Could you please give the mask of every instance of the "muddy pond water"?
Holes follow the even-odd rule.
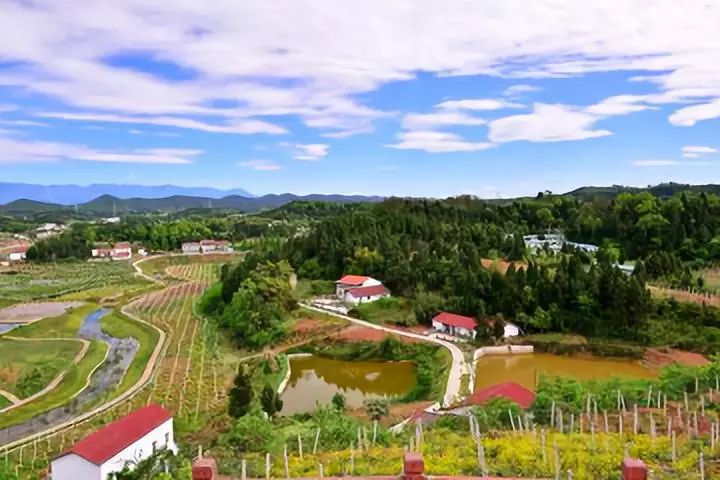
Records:
[[[573,357],[540,353],[530,354],[498,355],[484,356],[478,359],[476,367],[475,390],[481,389],[498,383],[513,381],[534,390],[540,375],[568,377],[583,381],[587,380],[608,379],[612,377],[633,378],[651,378],[657,375],[656,371],[645,367],[635,360],[624,360],[608,359],[597,357]]]
[[[281,397],[284,403],[281,414],[289,415],[314,411],[318,405],[328,405],[336,393],[344,394],[348,408],[359,408],[366,399],[401,396],[411,391],[416,383],[416,366],[410,361],[396,362],[345,361],[315,356],[290,358],[291,375],[288,383]]]

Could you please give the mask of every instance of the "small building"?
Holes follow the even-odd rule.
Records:
[[[61,233],[68,228],[63,225],[58,224],[54,223],[46,223],[35,230],[35,236],[39,239],[44,239],[52,237]]]
[[[343,299],[345,303],[356,304],[372,302],[381,299],[379,298],[389,297],[390,293],[384,285],[380,284],[378,285],[374,285],[362,287],[350,288],[346,290]]]
[[[233,251],[230,242],[225,240],[201,240],[200,245],[200,249],[202,253],[229,253]]]
[[[12,263],[15,262],[21,262],[26,260],[26,255],[31,245],[16,245],[0,251],[0,256],[6,258],[8,262]]]
[[[465,400],[465,405],[482,405],[496,398],[505,398],[515,403],[523,409],[529,408],[535,400],[536,394],[531,390],[515,382],[506,382],[494,385],[476,391]]]
[[[346,293],[348,290],[362,287],[368,287],[380,285],[383,283],[371,277],[356,275],[346,275],[336,282],[336,296],[341,299],[345,299]]]
[[[162,449],[168,449],[177,454],[178,449],[174,440],[172,415],[159,405],[149,405],[133,412],[125,417],[109,424],[103,428],[89,435],[51,461],[51,480],[106,480],[113,473],[123,470],[126,466],[130,468],[138,462],[148,458],[155,452]]]
[[[508,322],[507,321],[504,325],[504,332],[503,336],[504,338],[508,338],[518,336],[522,333],[521,332],[520,328],[513,324]]]
[[[200,253],[201,247],[199,242],[184,242],[181,247],[183,253],[188,254],[193,254]]]
[[[475,329],[477,323],[475,319],[470,317],[455,314],[446,312],[441,312],[432,319],[432,325],[435,330],[451,335],[457,336],[474,338],[476,334]]]

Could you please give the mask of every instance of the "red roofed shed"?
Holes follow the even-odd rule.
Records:
[[[351,286],[357,286],[361,285],[372,277],[367,276],[351,275],[345,275],[339,280],[335,283]]]
[[[81,478],[90,480],[106,478],[110,473],[122,470],[126,464],[147,458],[152,455],[155,450],[165,448],[177,451],[173,436],[172,415],[160,405],[151,405],[137,410],[91,434],[80,441],[53,460],[51,469],[53,480],[67,480]]]

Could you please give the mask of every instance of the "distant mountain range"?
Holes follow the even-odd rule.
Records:
[[[613,198],[621,193],[638,193],[646,191],[660,198],[668,198],[679,192],[698,193],[712,193],[720,195],[720,185],[714,184],[697,185],[683,184],[669,182],[653,186],[643,187],[631,187],[616,185],[605,187],[600,187],[588,186],[579,188],[565,194],[582,200],[605,199],[609,199]]]
[[[214,198],[176,195],[163,198],[132,198],[124,199],[109,195],[102,195],[90,201],[70,206],[25,199],[16,200],[0,206],[0,214],[19,216],[27,216],[42,213],[74,213],[101,216],[109,216],[114,214],[154,212],[175,212],[192,209],[205,209],[209,208],[235,210],[245,212],[256,212],[261,210],[275,208],[294,201],[357,202],[374,202],[381,201],[382,197],[334,195],[322,195],[318,194],[302,196],[290,194],[272,194],[259,197],[246,197],[238,195],[232,195],[219,198]]]
[[[221,190],[213,188],[197,187],[182,187],[170,185],[151,186],[137,185],[108,184],[74,185],[40,185],[20,183],[8,183],[0,182],[0,205],[21,199],[34,200],[32,201],[64,205],[72,205],[85,203],[105,195],[111,195],[120,199],[141,198],[153,199],[177,196],[184,196],[201,197],[215,199],[235,195],[246,197],[255,197],[244,189]]]

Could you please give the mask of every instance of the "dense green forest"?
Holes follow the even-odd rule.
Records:
[[[718,260],[720,201],[717,196],[680,194],[663,200],[644,192],[637,194],[624,193],[609,201],[581,202],[572,198],[540,195],[535,199],[494,204],[466,197],[442,201],[391,199],[380,204],[368,205],[325,218],[306,234],[292,237],[287,242],[270,244],[227,272],[222,288],[220,310],[231,301],[243,279],[262,261],[287,259],[301,278],[332,280],[346,273],[368,274],[383,280],[393,294],[410,298],[417,321],[426,322],[441,309],[478,317],[501,315],[516,322],[528,332],[572,332],[594,337],[609,337],[651,344],[672,344],[704,350],[718,344],[720,317],[716,309],[652,300],[646,287],[648,277],[685,278],[689,267]],[[526,252],[521,236],[528,233],[541,233],[550,229],[562,230],[572,240],[602,245],[600,252],[593,257],[568,250],[549,261]],[[525,259],[524,267],[511,266],[505,274],[482,267],[481,260],[485,258]],[[615,267],[616,261],[637,260],[635,274],[628,276]]]

